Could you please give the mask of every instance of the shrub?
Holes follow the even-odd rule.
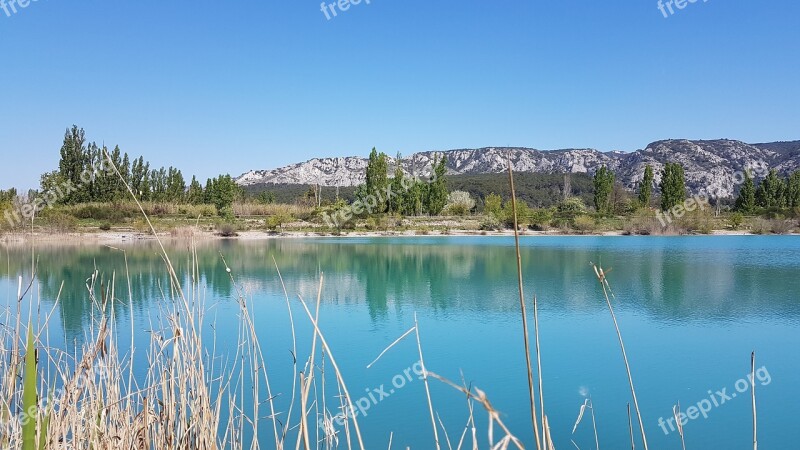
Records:
[[[537,209],[532,211],[530,215],[530,224],[533,229],[537,230],[546,231],[550,227],[553,220],[553,213],[552,209]]]
[[[678,227],[682,227],[691,232],[703,234],[710,234],[714,228],[713,218],[710,213],[696,209],[695,211],[689,212],[683,217],[678,219],[676,224]]]
[[[89,203],[76,206],[64,211],[79,219],[89,219],[101,221],[118,222],[122,222],[126,218],[131,217],[130,211],[115,204]]]
[[[446,204],[444,210],[446,214],[462,216],[469,214],[475,206],[475,201],[468,192],[462,191],[453,191],[448,195]]]
[[[266,219],[266,226],[270,231],[275,232],[279,227],[282,231],[284,225],[292,220],[292,216],[287,213],[283,212],[279,212],[271,216]]]
[[[6,211],[12,209],[12,206],[10,202],[0,203],[0,230],[10,229],[16,224],[8,222],[5,218]]]
[[[559,204],[556,208],[556,214],[557,218],[565,219],[570,221],[581,215],[585,215],[587,212],[586,206],[580,198],[576,197],[570,197]]]
[[[640,203],[638,199],[627,198],[616,204],[614,208],[614,213],[618,215],[624,215],[626,216],[632,214],[640,207]]]
[[[146,220],[142,219],[138,219],[133,222],[133,226],[134,230],[140,233],[147,233],[147,234],[151,233],[151,229],[149,225]]]
[[[733,212],[728,217],[728,226],[733,230],[738,230],[741,226],[744,220],[743,214],[739,212]]]
[[[586,216],[578,216],[573,221],[573,228],[577,231],[584,233],[592,232],[596,230],[596,225],[595,221],[592,217]]]
[[[502,200],[500,196],[496,194],[492,193],[487,196],[484,201],[484,213],[492,216],[499,221],[503,219],[503,215]]]
[[[226,206],[219,209],[217,210],[218,216],[223,218],[226,220],[231,220],[235,217],[234,212],[231,206]]]
[[[754,234],[768,234],[771,230],[771,226],[770,221],[762,218],[756,218],[750,225],[750,231]]]
[[[107,231],[111,230],[111,224],[108,222],[104,222],[99,225],[99,229],[103,231]]]
[[[479,229],[486,231],[492,231],[499,230],[501,226],[500,221],[492,214],[486,214],[479,224]]]
[[[217,224],[216,228],[218,236],[227,237],[234,237],[238,235],[236,228],[232,223],[225,222]]]
[[[775,234],[786,234],[791,233],[794,228],[794,223],[790,220],[773,220],[771,222],[770,231]]]
[[[166,215],[170,213],[170,209],[168,205],[162,204],[154,204],[151,209],[150,214],[156,216],[162,216]]]
[[[365,227],[369,230],[375,231],[378,230],[387,230],[387,222],[386,218],[382,215],[375,215],[368,218],[366,222]]]
[[[74,231],[77,227],[77,219],[71,215],[58,211],[46,210],[41,217],[45,226],[53,231],[66,232]]]
[[[517,199],[516,203],[517,211],[517,222],[520,227],[525,228],[530,224],[531,211],[526,202]],[[514,217],[513,212],[512,203],[509,199],[506,203],[503,210],[503,221],[506,226],[513,229],[514,225]]]
[[[336,231],[347,230],[354,230],[356,227],[356,221],[348,203],[339,198],[336,202],[314,210],[313,215],[313,222],[320,223],[332,228]]]
[[[426,235],[430,234],[430,228],[426,226],[422,226],[415,231],[415,234],[420,235]]]
[[[171,229],[170,233],[171,238],[186,239],[193,237],[196,233],[197,229],[193,226],[179,226]]]

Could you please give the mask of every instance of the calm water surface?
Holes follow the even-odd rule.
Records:
[[[749,372],[750,352],[756,350],[760,376],[756,379],[760,446],[765,449],[799,448],[800,430],[795,423],[800,375],[800,238],[788,237],[522,237],[526,295],[539,297],[545,403],[557,448],[594,447],[590,421],[584,421],[573,436],[572,428],[585,396],[592,396],[601,448],[629,448],[626,405],[631,395],[611,318],[589,262],[612,269],[608,277],[616,296],[615,305],[631,365],[651,449],[681,448],[677,433],[665,434],[658,418],[670,419],[672,406],[679,400],[684,410],[714,396],[717,406],[685,426],[687,448],[752,449],[750,392],[736,393],[737,382]],[[291,298],[301,357],[309,351],[311,330],[296,296],[315,300],[320,274],[325,273],[320,324],[345,376],[353,398],[366,397],[376,389],[393,390],[393,379],[418,361],[414,339],[402,341],[369,370],[366,366],[384,347],[412,327],[417,313],[428,369],[454,380],[465,379],[486,392],[510,429],[532,447],[513,244],[512,238],[468,237],[419,237],[409,238],[281,239],[258,241],[217,241],[198,244],[199,265],[209,314],[222,349],[236,337],[238,321],[237,295],[219,255],[224,254],[234,277],[253,302],[259,335],[269,363],[273,390],[285,394],[276,400],[283,411],[291,389],[292,345],[286,301],[271,258],[276,258]],[[127,298],[123,253],[100,245],[0,247],[7,262],[0,270],[0,296],[5,307],[14,299],[18,275],[29,277],[32,257],[37,259],[43,310],[51,307],[63,281],[64,287],[50,339],[72,342],[82,339],[91,315],[84,282],[96,268],[108,279],[117,272],[117,296]],[[366,411],[360,422],[368,448],[385,448],[393,431],[395,448],[434,448],[423,383],[415,378]],[[132,312],[137,339],[147,339],[148,318],[157,317],[169,282],[154,243],[123,244],[127,254],[134,298],[133,311],[119,304],[120,328],[125,327]],[[465,399],[457,392],[435,381],[432,387],[434,405],[454,442],[460,437],[469,416]],[[168,248],[179,273],[187,273],[190,261],[187,244],[173,244]],[[721,405],[715,392],[724,390],[731,398]],[[144,370],[145,360],[137,360],[137,370]],[[485,430],[485,415],[481,414],[480,429]]]

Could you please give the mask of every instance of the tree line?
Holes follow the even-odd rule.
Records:
[[[372,210],[373,213],[394,213],[402,215],[415,216],[424,214],[439,215],[447,204],[448,196],[448,190],[446,176],[446,157],[435,157],[432,166],[432,172],[426,181],[414,176],[408,178],[402,168],[402,157],[398,152],[393,177],[389,178],[388,161],[388,155],[373,148],[369,156],[366,171],[365,183],[356,188],[355,198],[363,204],[371,204],[374,200],[376,205]]]
[[[101,149],[95,142],[87,142],[84,130],[75,126],[66,130],[61,148],[58,169],[41,175],[40,186],[41,192],[50,192],[67,183],[73,188],[58,199],[58,204],[67,205],[94,202],[113,202],[131,198],[128,188],[142,201],[196,204],[214,204],[220,214],[226,213],[236,197],[241,196],[241,190],[229,174],[207,179],[204,187],[193,175],[188,186],[181,170],[174,167],[151,168],[151,164],[141,156],[133,160],[116,145],[110,152],[104,145]],[[119,176],[110,169],[109,164],[113,164],[119,172]],[[97,171],[101,167],[106,170]]]
[[[668,162],[665,165],[661,175],[661,180],[658,186],[661,194],[660,201],[660,208],[666,211],[682,203],[686,200],[685,172],[681,164]],[[616,184],[616,175],[605,166],[600,166],[593,176],[593,201],[597,214],[609,216],[615,213],[613,197]],[[653,199],[654,171],[651,165],[645,165],[643,176],[636,189],[636,199],[633,208],[643,207],[649,208]]]
[[[744,179],[734,204],[735,211],[747,214],[752,214],[767,210],[780,210],[790,208],[800,208],[800,169],[783,179],[773,168],[764,179],[757,184],[749,171],[744,171]],[[687,198],[684,167],[680,164],[668,162],[664,167],[659,185],[661,210],[667,211],[683,203]],[[609,215],[613,212],[611,195],[615,181],[615,174],[602,165],[596,172],[593,178],[594,204],[596,211],[601,214]],[[652,166],[647,165],[644,170],[643,177],[637,188],[637,199],[639,207],[649,207],[653,196],[654,174]]]
[[[745,172],[745,176],[743,184],[735,203],[735,209],[740,212],[749,214],[756,213],[759,209],[768,210],[779,210],[789,208],[800,208],[800,170],[794,172],[786,178],[781,178],[773,168],[768,174],[757,186],[749,172]]]

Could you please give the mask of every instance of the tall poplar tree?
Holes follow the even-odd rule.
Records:
[[[660,185],[661,193],[661,210],[666,211],[684,202],[686,198],[685,175],[682,165],[678,163],[666,163],[662,176]]]
[[[388,184],[388,176],[387,178],[388,166],[387,159],[384,153],[378,153],[374,147],[369,156],[366,172],[366,190],[365,194],[367,197],[374,196],[377,200],[382,199],[383,201],[377,203],[376,207],[371,213],[383,213],[386,209],[386,200],[385,191]],[[368,198],[364,198],[363,201],[368,201]]]
[[[446,204],[448,194],[446,176],[446,156],[443,155],[441,159],[435,158],[432,166],[433,170],[430,181],[426,188],[425,204],[427,213],[431,215],[436,215],[440,214]]]
[[[614,188],[615,176],[606,166],[601,166],[596,172],[593,179],[594,193],[594,201],[595,207],[598,213],[606,215],[611,214],[612,210],[611,194]]]
[[[650,206],[652,195],[652,191],[654,179],[654,174],[652,166],[648,164],[645,168],[643,178],[639,186],[638,199],[641,206],[646,208]]]
[[[745,213],[752,213],[756,206],[755,187],[754,182],[748,170],[746,170],[744,174],[745,178],[735,203],[735,209],[740,212]]]

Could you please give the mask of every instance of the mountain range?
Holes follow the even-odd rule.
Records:
[[[764,176],[767,169],[776,169],[782,175],[800,169],[800,141],[787,141],[753,144],[728,139],[712,140],[671,139],[653,142],[643,149],[630,152],[603,152],[593,149],[540,150],[520,147],[492,147],[421,152],[402,158],[401,163],[405,174],[423,177],[429,175],[434,160],[446,155],[448,175],[499,173],[506,171],[510,161],[515,172],[550,173],[584,173],[591,174],[604,165],[616,174],[617,180],[627,189],[634,189],[641,180],[646,165],[651,165],[655,172],[656,182],[660,181],[661,172],[666,162],[682,163],[685,171],[687,188],[694,194],[712,194],[719,197],[732,197],[741,181],[741,174],[746,168],[758,178]],[[252,170],[241,175],[235,180],[239,185],[252,188],[260,185],[281,184],[293,184],[349,187],[364,183],[367,157],[337,157],[332,158],[315,158],[304,162],[270,170]],[[389,156],[389,174],[393,173],[396,161]]]

